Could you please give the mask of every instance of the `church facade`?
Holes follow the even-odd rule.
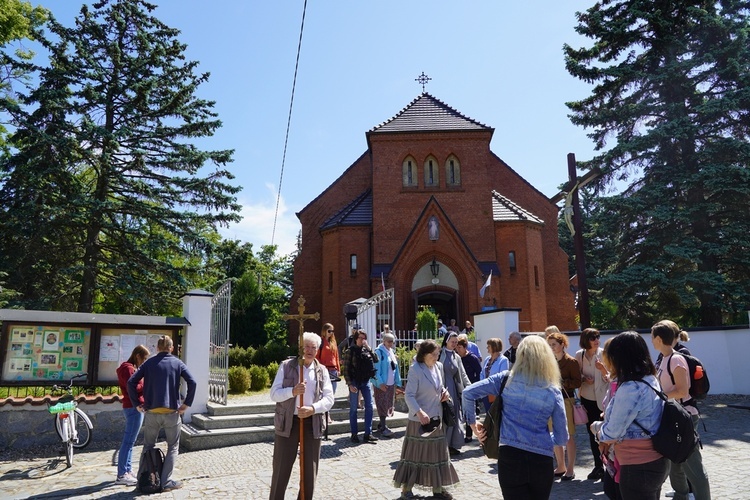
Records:
[[[321,312],[319,323],[306,322],[306,330],[318,331],[323,322],[333,323],[340,340],[345,334],[344,303],[374,295],[385,288],[395,288],[395,311],[389,323],[393,330],[412,329],[417,311],[423,306],[431,306],[446,323],[455,318],[459,326],[483,308],[519,308],[519,327],[523,331],[541,331],[551,323],[565,330],[576,330],[574,299],[569,286],[568,257],[559,246],[557,230],[557,206],[520,176],[489,149],[494,129],[461,114],[425,91],[395,116],[366,133],[367,149],[325,190],[297,214],[301,224],[301,250],[294,263],[294,290],[290,310],[295,313],[299,295],[304,295],[306,312]],[[479,293],[491,272],[491,283],[481,298]],[[297,326],[293,324],[289,333],[296,338]]]

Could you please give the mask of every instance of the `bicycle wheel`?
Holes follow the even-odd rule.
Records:
[[[73,459],[74,445],[72,439],[69,439],[66,444],[66,458],[67,466],[68,468],[72,467],[73,463]]]
[[[78,438],[77,442],[72,443],[74,448],[81,449],[87,446],[91,442],[93,430],[89,428],[85,420],[81,416],[84,412],[78,408],[75,409],[76,414],[75,419]],[[65,422],[67,419],[59,419],[57,414],[54,417],[54,426],[59,438],[62,439],[61,422]]]

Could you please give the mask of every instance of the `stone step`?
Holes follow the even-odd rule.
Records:
[[[182,425],[180,448],[189,451],[209,449],[261,442],[272,442],[274,438],[273,420],[275,411],[275,403],[263,402],[241,405],[221,405],[209,403],[205,414],[193,414],[191,423]],[[328,427],[329,436],[350,434],[349,419],[349,403],[347,397],[340,397],[335,399],[333,408],[329,413],[333,421]],[[398,397],[394,417],[388,418],[388,426],[393,429],[405,428],[408,422],[405,405],[401,404]],[[358,409],[358,429],[361,434],[364,430],[364,409]],[[378,422],[377,411],[373,407],[373,421],[375,427]]]
[[[270,407],[271,412],[263,411],[265,412],[237,414],[215,415],[207,414],[194,414],[192,417],[192,423],[196,428],[208,430],[223,429],[238,427],[271,426],[274,424],[274,408]],[[348,422],[349,414],[349,407],[339,408],[334,407],[329,413],[330,417],[335,421],[344,421]],[[364,418],[364,409],[358,409],[358,418]],[[263,410],[269,410],[264,407]]]
[[[256,425],[241,427],[203,429],[192,424],[183,424],[180,443],[181,448],[190,451],[219,448],[236,445],[263,442],[272,442],[274,438],[274,425]],[[339,435],[349,435],[350,431],[348,419],[348,410],[346,410],[346,420],[335,420],[329,427],[328,432],[330,436]],[[393,417],[388,419],[388,427],[394,430],[407,427],[408,417],[405,413],[395,412]],[[360,413],[358,420],[358,429],[361,434],[364,430],[363,415]],[[377,427],[377,415],[375,415],[373,423]],[[192,415],[195,422],[196,415]]]
[[[273,414],[275,411],[275,403],[271,402],[245,404],[241,405],[222,405],[208,402],[207,405],[207,413],[210,415],[220,416],[235,415],[243,415],[263,413],[269,413]],[[334,399],[334,409],[349,408],[348,398],[344,397],[340,397]]]

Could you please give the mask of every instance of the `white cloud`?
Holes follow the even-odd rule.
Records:
[[[219,232],[224,238],[235,239],[253,244],[253,252],[259,252],[262,245],[271,245],[274,222],[274,215],[276,208],[276,191],[274,186],[270,184],[265,185],[270,194],[268,198],[255,203],[243,199],[239,200],[243,207],[241,212],[242,220],[238,223],[230,224],[229,228],[220,228]],[[292,253],[295,249],[297,237],[301,226],[294,212],[286,204],[282,196],[279,201],[279,209],[274,240],[273,243],[278,246],[277,255],[284,255]]]

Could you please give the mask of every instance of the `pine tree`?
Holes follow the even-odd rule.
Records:
[[[641,307],[645,322],[667,316],[706,326],[722,324],[725,316],[742,310],[750,301],[750,217],[750,143],[750,52],[748,15],[750,2],[737,0],[702,1],[694,0],[604,0],[578,15],[577,32],[594,40],[589,48],[564,47],[568,72],[593,86],[592,95],[580,101],[568,103],[573,123],[589,128],[599,154],[583,167],[599,166],[605,174],[599,188],[620,189],[619,193],[598,199],[595,225],[600,237],[610,237],[612,253],[596,278],[607,296],[624,307]]]
[[[54,217],[39,215],[33,218],[34,228],[51,234],[46,252],[56,255],[38,256],[51,273],[67,268],[78,311],[91,312],[104,303],[121,303],[111,297],[126,294],[130,307],[141,307],[140,312],[153,313],[164,307],[164,298],[174,298],[189,285],[186,277],[198,272],[202,256],[211,250],[215,226],[238,220],[239,207],[234,196],[241,189],[226,182],[234,177],[226,168],[232,157],[232,150],[203,151],[193,142],[212,135],[222,125],[213,109],[214,102],[197,97],[198,88],[210,75],[197,72],[198,62],[185,60],[185,45],[178,41],[179,30],[168,27],[151,14],[157,6],[141,0],[102,0],[89,7],[84,4],[73,28],[66,28],[51,17],[48,26],[52,34],[41,41],[49,51],[49,65],[38,69],[40,87],[18,99],[22,105],[12,109],[16,132],[12,137],[15,153],[0,165],[0,214],[4,219],[2,231],[24,249],[33,236],[20,231],[34,205],[19,198],[21,191],[48,193],[46,204]],[[54,197],[40,180],[40,172],[69,190]],[[39,126],[40,120],[53,120],[58,129],[55,133]],[[30,110],[49,110],[42,116]],[[31,276],[38,285],[43,276]]]

